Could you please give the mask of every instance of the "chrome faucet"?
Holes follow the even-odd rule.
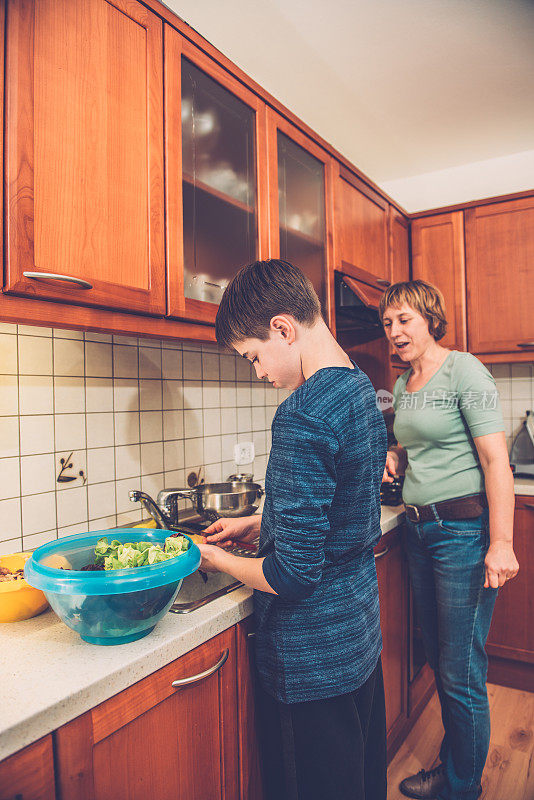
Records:
[[[147,494],[139,490],[128,490],[129,499],[133,502],[141,502],[141,503],[145,509],[155,521],[158,528],[163,529],[172,529],[172,523],[170,518],[161,510],[153,499]]]

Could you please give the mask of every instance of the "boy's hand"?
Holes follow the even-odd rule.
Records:
[[[261,523],[261,514],[244,517],[232,518],[221,518],[205,529],[203,532],[208,544],[216,544],[222,547],[229,547],[235,542],[249,542],[254,540],[258,536]]]
[[[228,555],[217,546],[204,544],[198,544],[202,559],[199,569],[208,572],[218,572],[223,571],[222,556]]]

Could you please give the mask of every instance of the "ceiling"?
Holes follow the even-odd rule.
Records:
[[[329,0],[165,0],[168,6],[377,183],[403,178],[534,149],[534,0]]]

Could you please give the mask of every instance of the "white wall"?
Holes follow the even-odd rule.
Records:
[[[517,192],[534,189],[534,149],[524,152],[487,160],[381,183],[383,190],[399,203],[410,213]]]

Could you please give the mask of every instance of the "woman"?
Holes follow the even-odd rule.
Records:
[[[403,491],[407,520],[406,548],[413,592],[428,661],[435,674],[445,733],[440,750],[440,766],[404,779],[399,788],[407,797],[473,800],[481,794],[480,781],[489,746],[490,722],[486,685],[487,659],[484,649],[498,588],[516,575],[519,567],[512,548],[514,489],[495,383],[490,373],[474,355],[445,348],[439,344],[447,329],[442,295],[434,286],[419,280],[391,285],[381,299],[379,313],[387,337],[402,360],[410,363],[410,369],[399,376],[394,388],[395,436],[400,446],[388,449],[384,481],[392,481],[394,475],[405,472]]]

